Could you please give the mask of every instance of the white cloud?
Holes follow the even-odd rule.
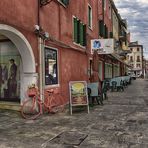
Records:
[[[137,2],[145,4],[148,4],[148,0],[137,0]]]
[[[131,34],[131,41],[137,41],[144,46],[145,51],[147,51],[147,52],[145,52],[146,57],[148,57],[148,18],[148,0],[133,0],[135,1],[129,0],[114,0],[116,6],[118,10],[121,15],[122,18],[127,19],[128,25],[128,29],[130,30]]]

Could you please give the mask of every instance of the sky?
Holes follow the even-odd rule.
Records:
[[[141,45],[143,45],[144,51],[144,56],[147,60],[148,58],[148,0],[114,0],[114,2],[117,8],[120,15],[121,15],[122,19],[126,19],[127,21],[128,26],[128,30],[131,34],[131,42],[136,41]]]

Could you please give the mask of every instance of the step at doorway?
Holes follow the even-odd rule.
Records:
[[[20,111],[20,107],[21,107],[19,102],[14,102],[4,101],[0,101],[0,109],[5,109],[9,110]]]

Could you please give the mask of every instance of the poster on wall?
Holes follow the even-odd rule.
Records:
[[[20,86],[19,82],[20,78],[20,59],[21,59],[19,54],[16,48],[11,42],[6,42],[4,43],[0,43],[0,53],[1,51],[0,60],[0,100],[3,101],[19,101],[20,93]]]
[[[72,110],[74,106],[87,106],[87,110],[89,114],[89,105],[87,91],[87,85],[86,81],[70,81],[69,85],[70,95],[70,112],[72,116]]]

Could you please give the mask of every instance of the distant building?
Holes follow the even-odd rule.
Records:
[[[146,59],[143,60],[144,73],[144,78],[146,78],[147,80],[148,76],[148,60]]]
[[[132,52],[127,55],[127,60],[128,64],[132,67],[131,70],[133,73],[134,71],[135,76],[139,77],[144,75],[143,59],[143,45],[139,45],[138,42],[139,41],[134,42],[130,42],[129,47],[129,48],[131,51]]]

